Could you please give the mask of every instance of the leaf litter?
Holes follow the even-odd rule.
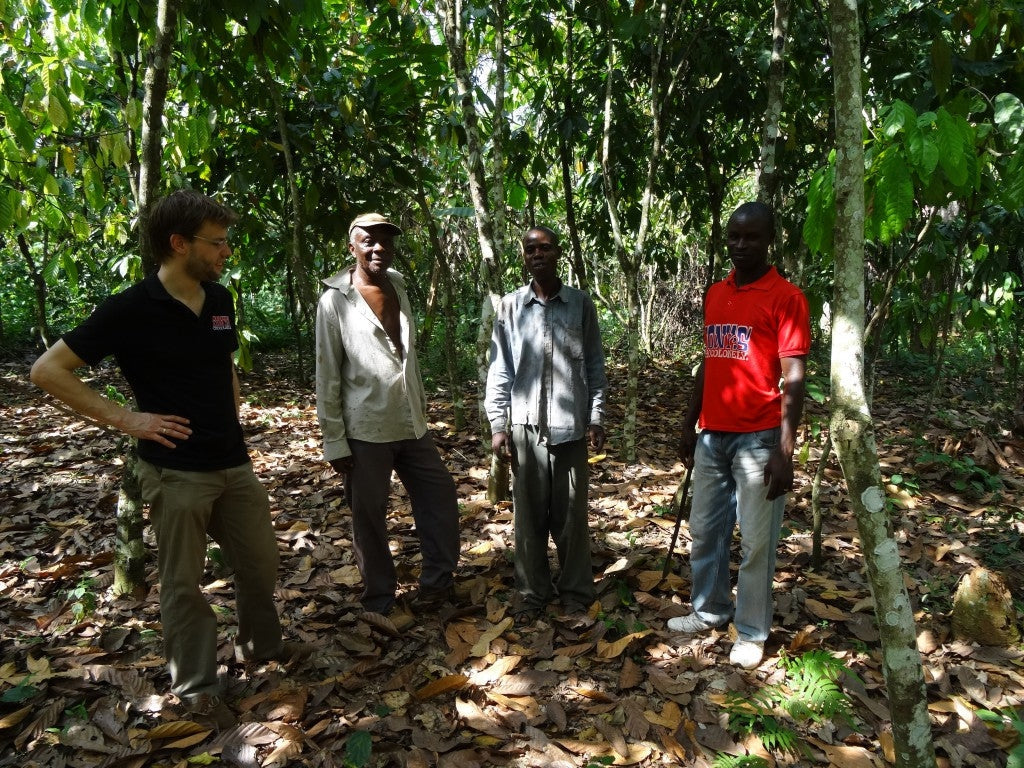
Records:
[[[729,730],[721,705],[727,692],[748,692],[778,679],[778,657],[821,647],[838,656],[852,673],[842,682],[854,705],[854,725],[802,726],[808,753],[785,760],[793,765],[880,766],[893,754],[879,644],[853,516],[834,459],[822,482],[824,565],[811,570],[811,481],[824,445],[814,426],[828,424],[824,408],[808,400],[797,487],[788,504],[777,569],[775,625],[762,666],[748,673],[728,665],[729,631],[686,639],[667,631],[666,620],[688,611],[687,525],[682,525],[671,574],[660,578],[675,519],[670,504],[682,476],[673,436],[688,393],[685,375],[670,366],[649,368],[642,383],[637,463],[625,464],[615,453],[622,403],[611,405],[609,451],[591,462],[591,528],[599,598],[584,617],[559,617],[556,605],[532,627],[512,621],[512,519],[510,505],[486,501],[487,454],[473,429],[453,432],[447,403],[431,402],[432,431],[460,489],[462,549],[455,604],[418,616],[403,604],[388,616],[362,612],[342,484],[321,458],[313,395],[292,382],[287,362],[271,357],[260,372],[244,375],[242,418],[254,466],[269,493],[281,555],[278,598],[286,638],[317,644],[315,656],[295,664],[239,665],[232,653],[233,597],[230,574],[211,552],[204,589],[221,622],[220,651],[228,704],[239,724],[221,733],[179,716],[168,703],[168,679],[161,651],[153,539],[147,530],[149,591],[143,599],[115,599],[109,593],[120,465],[116,436],[58,410],[25,381],[26,364],[0,366],[0,457],[0,766],[177,766],[219,763],[240,767],[378,765],[422,766],[711,764],[717,753],[768,755],[758,739]],[[1003,765],[1013,739],[980,721],[976,712],[1024,705],[1024,662],[1019,651],[958,641],[951,633],[949,611],[958,578],[979,564],[1002,572],[1019,601],[1024,589],[1024,443],[951,394],[939,419],[908,393],[878,393],[873,413],[908,587],[914,602],[937,750],[950,765]],[[402,591],[413,592],[420,558],[408,496],[394,483],[390,527]],[[118,381],[110,369],[100,369],[98,382]],[[625,372],[612,368],[612,385],[621,384]]]

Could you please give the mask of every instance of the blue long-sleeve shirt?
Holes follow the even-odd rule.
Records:
[[[499,305],[492,334],[491,357],[486,386],[485,411],[493,433],[507,431],[509,423],[537,427],[549,444],[555,445],[583,438],[589,425],[603,425],[606,383],[602,345],[595,306],[588,295],[563,283],[558,294],[545,301],[538,298],[530,284],[504,296]]]

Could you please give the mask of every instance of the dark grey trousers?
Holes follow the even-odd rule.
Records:
[[[542,609],[557,594],[565,606],[588,606],[595,598],[587,509],[589,470],[586,438],[553,446],[540,444],[538,430],[528,426],[512,425],[511,432],[514,453],[513,466],[514,474],[513,491],[514,507],[516,584],[525,606]],[[554,540],[560,568],[557,581],[553,584],[548,557],[548,535]]]
[[[389,544],[387,517],[392,469],[408,491],[422,556],[420,588],[426,591],[440,590],[451,586],[460,551],[457,496],[455,485],[429,433],[421,438],[381,443],[348,439],[354,462],[353,469],[346,478],[346,492],[352,512],[353,541],[357,564],[365,587],[360,600],[367,610],[385,613],[393,606],[397,582],[396,571]]]

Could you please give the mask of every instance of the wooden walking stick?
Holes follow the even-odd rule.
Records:
[[[665,561],[659,584],[665,581],[671,568],[672,561],[681,523],[683,519],[691,478],[692,470],[687,468],[682,482],[677,490],[672,502],[676,513],[676,520],[668,552]]]

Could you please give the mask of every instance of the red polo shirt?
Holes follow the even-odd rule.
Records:
[[[735,283],[735,271],[709,289],[706,299],[704,337],[705,346],[703,399],[699,424],[702,429],[732,432],[752,432],[778,427],[781,423],[781,358],[807,355],[810,345],[810,335],[808,303],[801,290],[783,278],[773,266],[764,276],[752,283],[739,287]]]

